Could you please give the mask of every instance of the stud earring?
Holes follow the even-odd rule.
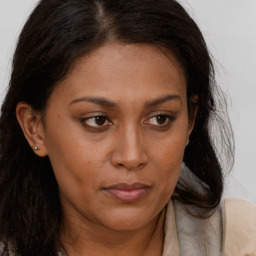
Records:
[[[34,148],[35,151],[38,151],[39,149],[36,145]]]
[[[189,139],[188,137],[186,144],[187,147],[189,143]]]

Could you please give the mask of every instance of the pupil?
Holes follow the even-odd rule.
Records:
[[[106,119],[105,117],[101,116],[97,116],[95,121],[97,125],[103,125],[105,123]]]
[[[166,120],[167,117],[163,115],[158,115],[157,117],[157,121],[159,124],[163,124],[167,121]]]

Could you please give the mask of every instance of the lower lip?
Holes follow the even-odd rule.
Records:
[[[149,188],[137,188],[139,189],[130,190],[112,189],[105,189],[105,190],[108,194],[116,199],[121,201],[124,202],[129,203],[134,202],[142,198],[147,192]]]

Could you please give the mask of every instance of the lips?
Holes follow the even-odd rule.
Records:
[[[139,183],[128,184],[124,183],[118,183],[120,184],[115,184],[110,186],[103,189],[108,195],[122,202],[129,203],[135,202],[145,196],[145,195],[148,191],[150,188],[151,187],[145,184]]]

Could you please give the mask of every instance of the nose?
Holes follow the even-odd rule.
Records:
[[[118,132],[115,137],[115,147],[111,157],[111,161],[114,166],[118,168],[124,168],[128,170],[133,170],[140,169],[146,165],[148,161],[147,149],[144,136],[141,131],[137,128],[133,127],[128,127],[127,129],[123,129]]]

